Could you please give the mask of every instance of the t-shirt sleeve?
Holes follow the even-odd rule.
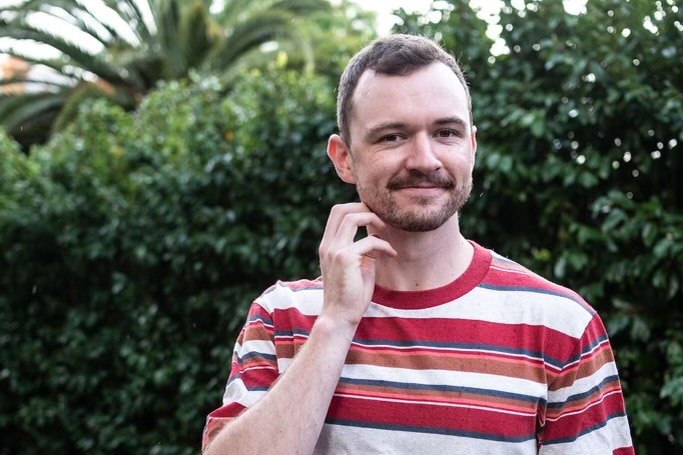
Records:
[[[611,346],[604,325],[596,313],[578,340],[565,366],[555,379],[549,384],[547,408],[543,430],[540,439],[541,448],[539,453],[543,455],[569,454],[620,455],[634,454],[622,390]]]
[[[245,324],[240,333],[234,347],[230,372],[225,389],[222,406],[210,413],[207,417],[202,438],[202,448],[206,447],[223,427],[243,411],[258,401],[267,391],[277,378],[279,374],[276,357],[272,317],[265,309],[255,302],[251,307]]]

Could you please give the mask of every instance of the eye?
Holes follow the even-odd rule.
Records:
[[[454,138],[461,137],[462,135],[459,131],[451,129],[443,129],[436,132],[435,136],[441,138]]]
[[[380,138],[380,142],[396,142],[402,139],[402,137],[398,134],[387,134]]]

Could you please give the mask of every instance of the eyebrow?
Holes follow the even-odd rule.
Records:
[[[437,125],[441,125],[454,124],[461,127],[467,127],[469,123],[463,120],[462,118],[453,116],[454,117],[447,117],[438,119],[435,123]]]
[[[401,122],[387,121],[389,122],[382,122],[367,129],[363,135],[367,138],[371,138],[376,136],[387,130],[403,129],[409,125],[407,123]],[[434,124],[438,126],[453,124],[460,127],[466,128],[469,124],[459,117],[454,116],[450,117],[445,117],[437,119]]]

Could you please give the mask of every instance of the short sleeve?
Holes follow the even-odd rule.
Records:
[[[278,374],[272,316],[262,307],[255,302],[251,307],[245,324],[242,328],[234,347],[230,372],[225,389],[222,406],[210,413],[207,417],[202,438],[202,448],[206,447],[223,427],[243,411],[258,401],[266,392],[277,378]]]
[[[576,343],[570,360],[549,386],[547,408],[544,427],[540,436],[540,454],[545,455],[567,454],[622,455],[634,454],[621,386],[611,346],[604,326],[598,315],[594,314],[583,333]]]

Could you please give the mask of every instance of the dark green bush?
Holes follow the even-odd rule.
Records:
[[[25,158],[7,137],[0,138],[0,271],[0,432],[3,436],[0,453],[49,453],[186,454],[197,453],[205,414],[218,404],[228,370],[232,344],[250,301],[275,279],[317,274],[316,249],[330,204],[349,197],[350,189],[338,184],[325,154],[325,139],[334,129],[334,96],[326,81],[294,73],[251,73],[226,97],[216,79],[204,78],[188,84],[168,83],[144,100],[138,112],[131,115],[102,101],[86,105],[71,128]]]
[[[623,381],[637,452],[642,455],[683,453],[683,261],[683,187],[679,177],[683,172],[683,76],[681,67],[683,8],[673,2],[588,0],[586,13],[578,16],[565,13],[562,2],[532,0],[521,3],[505,0],[500,19],[501,35],[509,51],[492,57],[485,27],[464,0],[451,0],[434,4],[436,22],[426,24],[418,15],[406,15],[400,29],[441,38],[448,49],[461,56],[471,80],[475,122],[479,128],[479,147],[473,199],[462,215],[463,232],[546,276],[576,289],[594,305],[607,323]]]
[[[0,132],[0,454],[184,454],[197,453],[204,416],[219,403],[234,339],[250,301],[275,279],[317,274],[317,247],[330,205],[353,198],[353,189],[340,184],[325,156],[325,140],[334,129],[334,85],[318,78],[274,71],[248,74],[232,92],[224,94],[219,79],[195,76],[191,83],[165,83],[131,115],[103,102],[85,105],[72,127],[27,157]],[[683,10],[670,2],[589,0],[587,16],[564,15],[560,2],[531,1],[523,12],[509,6],[502,11],[503,37],[511,52],[491,57],[486,26],[462,0],[434,3],[437,21],[426,23],[421,16],[404,15],[403,30],[437,36],[462,59],[471,80],[479,143],[474,195],[461,217],[467,236],[581,292],[604,316],[617,355],[638,454],[679,454],[683,445],[683,290],[683,189],[678,176],[682,174],[683,110],[680,26]]]

